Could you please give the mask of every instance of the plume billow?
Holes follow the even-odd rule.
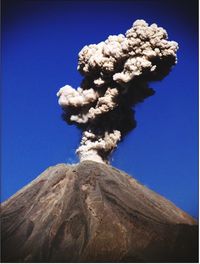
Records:
[[[83,132],[81,143],[77,150],[80,160],[91,160],[108,163],[109,156],[116,147],[118,142],[131,130],[136,127],[136,123],[133,109],[137,103],[143,102],[144,99],[155,94],[154,90],[148,86],[148,82],[154,80],[160,80],[166,76],[177,61],[176,53],[179,45],[174,41],[169,41],[167,33],[163,28],[153,24],[149,26],[144,20],[136,20],[131,28],[127,31],[125,35],[121,34],[107,37],[108,39],[97,44],[92,44],[83,48],[79,53],[78,70],[84,77],[80,88],[75,89],[68,85],[61,88],[57,94],[59,98],[59,103],[64,112],[64,118],[69,123],[75,123]]]

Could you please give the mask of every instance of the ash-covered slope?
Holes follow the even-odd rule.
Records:
[[[70,165],[60,164],[49,168],[36,179],[2,204],[2,262],[9,262],[177,262],[193,262],[198,261],[197,252],[197,224],[195,220],[161,196],[151,191],[123,172],[110,166],[90,161],[86,161],[76,165]]]

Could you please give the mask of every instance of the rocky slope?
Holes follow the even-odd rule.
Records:
[[[197,262],[198,237],[197,224],[195,220],[164,198],[140,184],[128,175],[110,166],[90,161],[86,161],[76,165],[60,164],[49,168],[32,182],[2,204],[2,262],[9,262],[178,262]]]

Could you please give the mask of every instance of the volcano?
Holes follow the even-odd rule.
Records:
[[[197,221],[170,202],[161,196],[150,190],[125,173],[111,166],[91,161],[85,161],[75,165],[60,164],[50,167],[29,184],[3,203],[1,208],[2,230],[2,262],[198,262],[198,228]]]

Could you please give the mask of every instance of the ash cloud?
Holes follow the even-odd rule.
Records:
[[[167,33],[163,28],[153,24],[149,26],[144,20],[136,20],[133,25],[125,34],[110,36],[106,40],[99,43],[86,46],[79,52],[78,68],[79,72],[84,76],[81,86],[75,89],[68,85],[61,88],[57,93],[59,105],[62,106],[64,119],[70,124],[75,124],[83,131],[80,145],[76,151],[81,161],[86,160],[91,160],[108,163],[109,156],[116,147],[118,142],[123,139],[126,134],[136,127],[136,121],[134,117],[134,107],[139,103],[143,102],[145,98],[151,96],[155,93],[153,89],[148,86],[148,81],[162,80],[170,71],[172,67],[177,61],[176,53],[178,49],[178,44],[174,41],[169,41]]]

